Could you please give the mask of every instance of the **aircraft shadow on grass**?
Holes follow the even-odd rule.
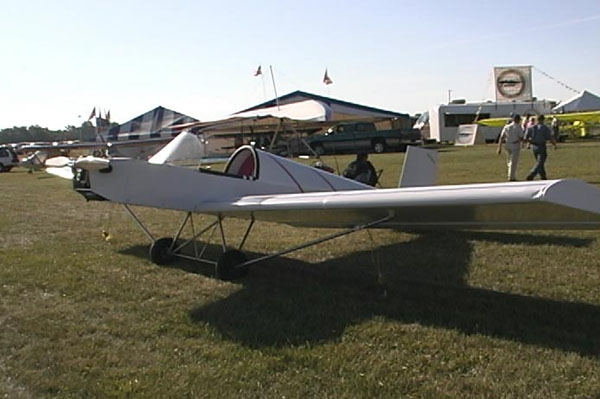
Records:
[[[600,307],[583,303],[576,303],[500,292],[466,286],[465,281],[473,250],[472,240],[485,240],[506,244],[553,245],[584,247],[594,241],[590,239],[505,233],[467,232],[443,232],[418,236],[411,241],[377,248],[375,252],[364,251],[314,264],[283,257],[254,265],[249,275],[239,281],[243,288],[224,299],[189,311],[191,319],[198,322],[206,322],[218,329],[223,336],[253,348],[324,343],[339,339],[347,327],[378,316],[404,323],[416,323],[426,326],[451,329],[467,334],[479,334],[592,356],[600,356]],[[212,268],[185,261],[172,266],[209,276],[214,274]],[[133,247],[122,252],[138,256],[146,256],[147,248]],[[432,239],[441,244],[432,250]],[[384,288],[388,295],[383,298]],[[249,253],[251,257],[261,255]]]

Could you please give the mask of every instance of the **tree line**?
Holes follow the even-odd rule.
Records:
[[[95,141],[96,134],[95,129],[91,122],[87,121],[78,127],[70,125],[61,130],[51,130],[47,128],[38,126],[37,125],[26,127],[25,126],[0,129],[0,144],[27,142],[49,142],[75,140],[86,141]],[[110,127],[118,124],[114,123]]]

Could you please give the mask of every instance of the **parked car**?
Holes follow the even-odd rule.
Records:
[[[17,155],[12,148],[5,146],[0,146],[0,172],[9,172],[13,167],[18,165],[19,161]]]

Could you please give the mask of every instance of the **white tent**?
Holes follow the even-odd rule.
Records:
[[[314,100],[306,100],[304,101],[277,106],[241,112],[232,115],[231,117],[250,118],[272,117],[279,118],[286,118],[303,121],[327,121],[331,120],[332,112],[331,107],[322,102]]]
[[[560,104],[553,108],[554,112],[564,113],[573,112],[579,112],[600,110],[600,98],[594,94],[586,90],[584,90],[579,94],[572,98]]]

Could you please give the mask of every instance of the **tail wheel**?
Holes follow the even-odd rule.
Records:
[[[171,262],[174,258],[174,254],[171,250],[173,239],[169,237],[165,237],[155,241],[151,246],[149,251],[149,255],[152,262],[159,265],[165,265]]]
[[[236,250],[228,250],[222,254],[219,258],[215,269],[216,275],[219,279],[228,281],[243,277],[248,274],[248,266],[242,264],[247,261],[247,257],[240,251]]]
[[[382,153],[385,151],[386,147],[385,142],[382,140],[377,140],[373,142],[373,149],[375,153]]]

